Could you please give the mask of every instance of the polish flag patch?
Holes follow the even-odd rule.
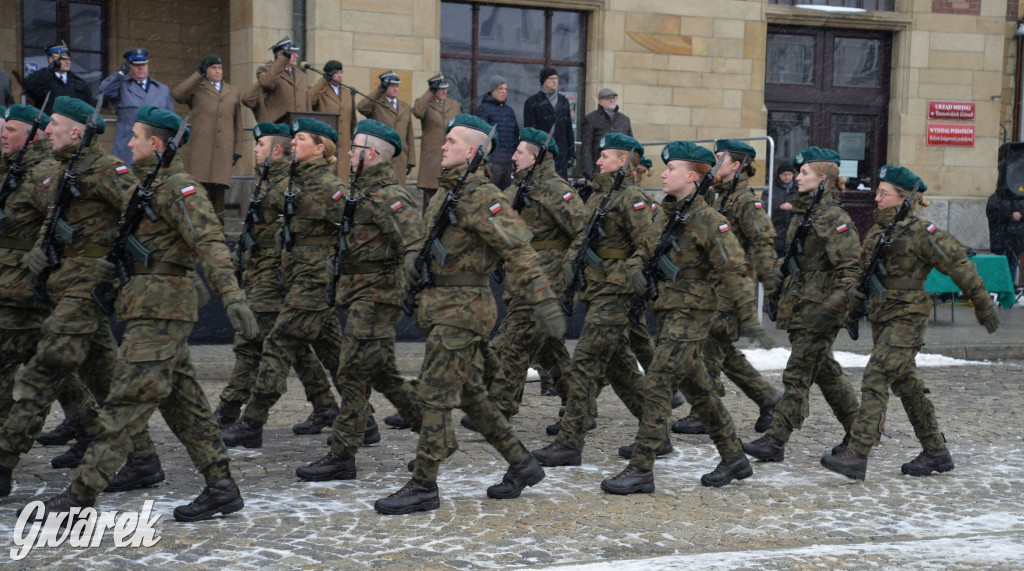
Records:
[[[645,202],[641,201],[636,203],[635,204],[634,202],[633,207],[635,211],[643,210],[646,206]]]
[[[52,182],[52,177],[48,177],[42,183],[44,187],[49,187]]]
[[[937,229],[936,225],[930,223],[926,230],[930,233],[934,233]]]
[[[332,200],[336,202],[340,200],[340,199],[344,197],[344,194],[342,190],[337,190],[332,196]]]
[[[119,175],[123,175],[129,172],[130,172],[130,168],[128,166],[124,165],[120,165],[115,167],[115,172]]]
[[[656,203],[654,204],[652,204],[652,210],[655,210],[655,212],[658,208],[658,204]]]
[[[725,223],[718,226],[719,231],[723,233],[729,231],[730,229],[728,223]]]
[[[390,209],[394,212],[398,212],[400,210],[404,207],[404,205],[401,201],[397,201],[390,205]]]
[[[836,228],[836,232],[838,233],[842,233],[848,230],[848,225],[844,223],[837,227]]]
[[[756,209],[763,209],[763,205],[760,201],[756,201],[752,203]]]
[[[193,185],[189,185],[181,189],[181,194],[185,197],[189,196],[195,193],[197,188]]]
[[[562,197],[563,201],[568,201],[575,195],[571,192],[566,192]]]
[[[489,207],[489,210],[491,214],[495,214],[501,211],[502,210],[502,206],[500,203],[496,203]]]

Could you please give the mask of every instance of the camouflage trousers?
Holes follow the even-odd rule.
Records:
[[[776,406],[771,426],[766,433],[786,443],[793,431],[800,429],[804,420],[809,414],[809,390],[812,384],[818,384],[826,401],[847,433],[850,429],[859,408],[856,393],[840,366],[833,357],[831,347],[839,330],[825,333],[803,329],[792,329],[788,332],[791,348],[791,354],[783,373],[784,395]]]
[[[714,315],[713,311],[674,310],[658,312],[658,340],[655,347],[654,360],[645,378],[643,393],[645,400],[635,447],[630,464],[644,470],[652,470],[657,452],[668,438],[671,421],[671,399],[677,387],[681,389],[687,400],[706,427],[722,458],[731,458],[742,451],[731,416],[712,386],[701,355],[709,323]]]
[[[939,428],[934,406],[927,395],[931,392],[917,374],[915,359],[923,341],[928,319],[928,314],[901,316],[883,323],[872,323],[873,351],[864,372],[861,390],[861,406],[852,427],[850,447],[860,453],[867,455],[873,447],[877,446],[885,423],[890,387],[893,394],[900,398],[909,420],[924,450],[933,450],[945,447],[945,439]]]
[[[187,341],[194,323],[184,321],[151,319],[135,319],[127,321],[113,382],[99,413],[100,430],[74,475],[71,486],[71,492],[95,498],[104,490],[133,447],[131,434],[143,434],[151,416],[158,408],[167,425],[184,446],[194,465],[204,476],[208,485],[230,475],[228,454],[205,392],[196,380]]]
[[[725,390],[719,374],[724,373],[746,396],[760,407],[771,406],[778,392],[749,362],[743,353],[734,346],[740,335],[739,320],[736,312],[729,312],[718,312],[714,319],[709,335],[704,344],[704,363],[714,388],[719,396],[724,396]]]
[[[288,370],[297,362],[301,351],[311,346],[319,360],[336,381],[342,337],[341,327],[337,314],[333,309],[315,310],[304,310],[285,307],[278,315],[264,342],[259,372],[243,416],[250,421],[262,425],[267,421],[270,409],[286,391]]]
[[[398,410],[403,419],[410,423],[413,431],[419,431],[421,416],[414,389],[399,373],[395,358],[395,330],[402,313],[399,306],[362,300],[350,304],[346,311],[346,322],[341,344],[340,363],[335,385],[340,397],[339,413],[332,427],[332,451],[338,454],[346,453],[354,457],[363,442],[367,417],[371,411],[367,396],[369,386],[383,394]]]
[[[551,338],[537,331],[532,309],[523,309],[507,314],[490,342],[490,351],[498,370],[491,380],[488,390],[490,397],[506,417],[510,418],[517,414],[522,401],[528,368],[535,361],[540,362],[541,366],[548,369],[558,365],[563,372],[558,384],[564,392],[568,384],[571,360],[563,340]]]
[[[561,420],[562,429],[557,437],[557,441],[582,452],[586,430],[592,424],[598,394],[602,385],[609,384],[636,419],[640,419],[644,411],[644,398],[642,394],[644,376],[638,368],[636,355],[631,348],[628,320],[625,314],[628,296],[601,296],[590,301],[581,333],[574,352],[565,413]]]
[[[230,380],[220,395],[218,410],[231,421],[237,420],[242,406],[250,400],[252,389],[257,379],[260,368],[263,345],[278,316],[278,312],[256,312],[259,334],[253,339],[246,339],[240,335],[235,335],[233,349],[236,359]],[[292,365],[305,392],[306,399],[315,407],[327,406],[333,401],[327,377],[323,367],[308,344],[297,348],[295,361]]]
[[[59,380],[77,371],[81,379],[97,401],[105,400],[115,368],[117,348],[107,319],[91,299],[65,297],[59,300],[54,310],[42,323],[35,352],[21,372],[19,379],[23,386],[20,396],[11,408],[7,419],[0,431],[0,467],[15,468],[21,454],[30,450],[43,425],[61,384]],[[97,418],[87,420],[86,431],[94,434],[99,428]]]
[[[508,463],[516,463],[529,453],[515,434],[511,424],[488,396],[485,375],[488,346],[485,340],[474,332],[446,325],[433,325],[426,336],[425,353],[417,393],[422,413],[422,418],[413,476],[419,480],[436,481],[440,464],[447,456],[447,451],[454,443],[454,431],[451,411],[457,407],[462,409],[485,438]]]

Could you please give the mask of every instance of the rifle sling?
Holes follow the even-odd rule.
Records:
[[[630,257],[630,253],[623,249],[609,248],[597,248],[593,251],[602,259],[612,259],[625,260]]]
[[[30,250],[34,245],[34,240],[25,240],[8,237],[0,237],[0,248],[16,250]]]
[[[106,256],[109,250],[109,247],[97,244],[89,243],[90,244],[69,245],[64,246],[64,256],[69,258],[74,257],[101,258]]]

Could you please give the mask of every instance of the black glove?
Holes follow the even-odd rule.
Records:
[[[409,164],[407,166],[406,173],[407,177],[411,172],[411,169],[412,171],[414,165]]]
[[[235,166],[241,157],[243,155],[239,154],[236,153],[232,155],[232,166]]]
[[[386,92],[388,85],[387,86],[384,82],[380,82],[382,83],[378,86],[378,90],[381,94],[382,93]]]
[[[50,68],[55,72],[59,72],[61,69],[61,64],[62,58],[57,57],[59,58],[54,59],[50,64]]]
[[[126,76],[129,75],[130,69],[130,64],[126,62],[125,62],[120,66],[119,71],[120,73]]]
[[[198,73],[201,77],[205,78],[207,67],[201,63],[198,67],[197,69]]]

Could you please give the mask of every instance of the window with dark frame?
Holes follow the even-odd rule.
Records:
[[[106,74],[107,46],[106,34],[107,2],[103,0],[22,0],[22,73],[26,76],[47,65],[46,48],[63,40],[69,47],[72,59],[72,71],[87,81],[94,92],[98,89],[99,83]]]

